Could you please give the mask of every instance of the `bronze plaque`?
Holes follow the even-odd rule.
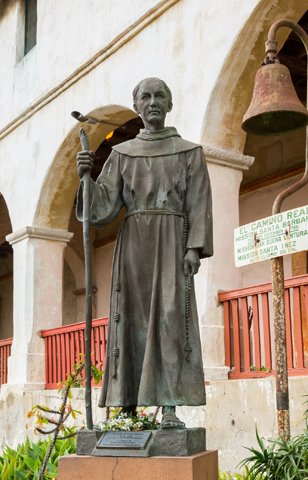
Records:
[[[114,431],[107,431],[102,437],[97,444],[95,448],[108,449],[144,449],[151,435],[151,432],[147,431],[130,432]]]

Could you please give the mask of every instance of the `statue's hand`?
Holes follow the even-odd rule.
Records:
[[[189,271],[194,275],[197,273],[201,264],[198,251],[197,249],[188,249],[188,250],[184,258],[184,271],[185,275],[188,275]]]
[[[84,174],[88,171],[91,171],[93,166],[95,155],[92,151],[82,151],[77,154],[77,168],[79,177],[82,179]]]

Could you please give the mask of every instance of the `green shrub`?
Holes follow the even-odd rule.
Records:
[[[0,476],[1,480],[37,480],[42,463],[45,458],[51,439],[43,441],[39,439],[37,443],[31,442],[27,436],[26,444],[19,444],[16,450],[6,446],[2,456],[0,456]],[[76,452],[76,438],[69,438],[65,440],[57,440],[48,462],[43,479],[48,480],[57,478],[58,457],[71,454]]]
[[[267,447],[256,431],[257,440],[261,451],[251,448],[247,449],[253,454],[240,463],[249,467],[249,472],[251,480],[256,479],[258,475],[265,475],[267,480],[303,480],[308,478],[308,431],[307,427],[300,436],[292,437],[288,440],[280,439],[270,439]]]
[[[301,435],[285,439],[281,438],[268,440],[269,444],[267,447],[259,436],[256,428],[256,434],[259,450],[252,448],[246,448],[253,454],[245,459],[239,464],[246,468],[251,480],[259,479],[258,475],[263,476],[268,480],[303,480],[308,479],[308,399],[304,403],[306,406],[302,421],[305,422],[305,427]]]
[[[248,466],[244,466],[244,467],[241,474],[236,473],[232,474],[228,472],[223,472],[219,471],[219,473],[218,480],[251,480],[252,478],[249,472]],[[265,480],[265,477],[260,476],[256,476],[256,480]]]

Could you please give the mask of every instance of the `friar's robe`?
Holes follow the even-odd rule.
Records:
[[[195,297],[193,284],[191,294],[191,313],[189,321],[189,342],[192,349],[188,362],[186,358],[185,302],[187,277],[183,268],[184,214],[188,219],[187,248],[197,249],[201,258],[213,255],[211,188],[202,146],[183,140],[174,128],[166,128],[161,131],[153,133],[144,130],[134,139],[114,147],[96,183],[91,182],[91,225],[101,228],[113,221],[121,208],[125,206],[128,214],[124,219],[118,235],[114,253],[108,330],[107,351],[99,406],[205,405],[205,390],[201,348]],[[78,193],[77,216],[82,221],[82,182]]]

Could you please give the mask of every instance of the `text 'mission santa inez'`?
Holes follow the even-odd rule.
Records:
[[[308,250],[308,205],[298,208],[277,214],[242,226],[234,230],[234,242],[235,266],[240,267],[261,261],[301,251]]]

